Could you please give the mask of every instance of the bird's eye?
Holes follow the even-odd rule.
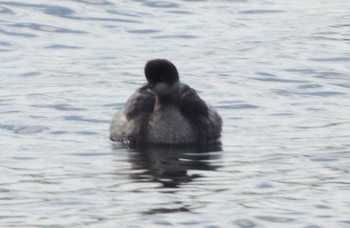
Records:
[[[161,81],[165,80],[165,76],[164,75],[160,75],[159,80]]]

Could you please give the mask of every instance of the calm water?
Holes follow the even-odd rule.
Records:
[[[137,0],[133,1],[99,0],[28,0],[0,1],[0,227],[189,227],[350,227],[350,0],[312,0],[283,1],[273,0],[167,1]],[[196,88],[203,98],[217,108],[224,120],[223,143],[222,148],[211,148],[207,150],[170,148],[146,148],[142,151],[130,151],[108,141],[108,127],[113,114],[121,107],[134,90],[144,82],[143,67],[147,60],[160,57],[169,59],[177,65],[183,81]]]

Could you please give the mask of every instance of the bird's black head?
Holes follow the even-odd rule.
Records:
[[[169,83],[179,81],[179,75],[177,70],[174,64],[169,61],[165,59],[155,59],[147,62],[145,66],[145,75],[147,79],[148,82],[164,82]]]
[[[169,61],[165,59],[155,59],[147,62],[144,70],[146,78],[148,82],[147,88],[151,89],[154,92],[158,95],[164,95],[172,92],[175,87],[179,84],[179,75],[177,70],[174,64]]]

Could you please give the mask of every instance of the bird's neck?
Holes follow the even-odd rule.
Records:
[[[170,105],[175,105],[179,102],[177,96],[174,94],[169,94],[167,95],[163,95],[159,96],[159,95],[156,96],[157,100],[157,104],[161,107],[159,108],[164,107]]]

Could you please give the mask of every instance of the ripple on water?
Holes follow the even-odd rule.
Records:
[[[109,1],[103,0],[72,0],[74,1],[84,3],[95,5],[113,5],[115,4]]]
[[[190,14],[194,14],[192,12],[184,10],[168,10],[170,11],[166,11],[170,13],[184,15],[185,14],[189,15]]]
[[[41,4],[34,4],[18,2],[8,2],[4,1],[6,2],[1,2],[1,4],[20,7],[27,7],[39,9],[48,14],[53,15],[69,15],[75,13],[75,11],[66,7],[59,6],[55,5]]]
[[[271,14],[280,13],[284,13],[287,11],[281,10],[273,10],[265,9],[267,10],[259,9],[254,9],[252,10],[243,10],[238,12],[241,14]]]
[[[251,79],[255,80],[271,82],[289,83],[304,83],[311,82],[308,80],[299,80],[295,79],[281,78],[281,76],[274,75],[269,73],[261,72],[257,72],[256,74],[263,76],[262,78],[250,77]]]
[[[342,62],[346,62],[350,61],[350,57],[348,57],[342,56],[344,57],[340,57],[324,58],[312,58],[309,60],[324,62],[337,62],[341,63]]]
[[[31,71],[33,72],[28,72],[20,74],[20,76],[25,77],[34,77],[42,75],[42,73],[37,71]]]
[[[76,13],[75,11],[69,8],[55,5],[41,5],[38,7],[42,8],[43,12],[50,15],[62,17],[67,17]]]
[[[85,47],[77,46],[64,45],[60,44],[53,44],[48,46],[47,46],[44,48],[51,49],[82,49]]]
[[[19,28],[28,28],[33,30],[49,32],[66,33],[67,33],[86,34],[87,32],[79,30],[73,30],[65,28],[56,27],[54,26],[41,24],[31,23],[14,23],[16,24],[12,24],[11,26]]]
[[[283,90],[275,89],[273,90],[276,94],[286,96],[293,96],[295,95],[307,97],[311,96],[322,97],[330,97],[343,95],[346,94],[342,92],[328,91],[323,91],[309,92],[290,90]]]
[[[256,227],[256,224],[252,221],[248,219],[240,219],[235,221],[234,220],[234,224],[238,226],[238,227],[245,228],[252,228]]]
[[[39,108],[48,108],[57,110],[62,111],[82,111],[87,110],[86,108],[82,108],[72,107],[72,106],[68,104],[64,104],[63,103],[59,104],[46,105],[36,104],[32,105],[32,107]]]
[[[311,76],[315,77],[316,78],[334,79],[336,78],[340,79],[348,77],[346,75],[340,72],[331,71],[327,70],[317,69],[300,69],[294,68],[296,69],[285,69],[285,71],[290,72],[292,72],[300,74],[306,77]]]
[[[4,29],[0,29],[0,33],[2,33],[6,35],[12,36],[16,36],[20,37],[31,38],[36,37],[38,36],[30,33],[18,32],[14,32],[8,31]]]
[[[146,34],[157,33],[161,32],[160,30],[150,29],[135,29],[127,31],[131,33],[142,34]]]
[[[198,36],[192,35],[161,35],[159,36],[152,36],[152,39],[192,39],[199,38]]]
[[[0,41],[0,46],[11,46],[13,45],[9,42]]]
[[[45,126],[19,126],[15,125],[1,124],[0,127],[0,129],[4,129],[10,131],[11,131],[17,134],[33,134],[42,132],[48,130],[49,128]]]
[[[294,221],[296,221],[292,218],[283,217],[271,216],[256,216],[256,218],[266,221],[274,223],[290,223]]]
[[[11,10],[5,7],[1,6],[0,7],[0,14],[13,14],[15,13]]]
[[[151,7],[158,8],[178,8],[179,6],[179,4],[167,1],[146,1],[145,0],[144,5]]]
[[[82,116],[76,115],[67,115],[69,116],[64,116],[64,119],[70,121],[78,121],[94,123],[110,123],[110,120],[105,120],[90,118],[86,118]]]
[[[242,101],[243,102],[218,102],[214,107],[218,109],[250,109],[256,109],[261,107],[254,105],[246,103]]]

